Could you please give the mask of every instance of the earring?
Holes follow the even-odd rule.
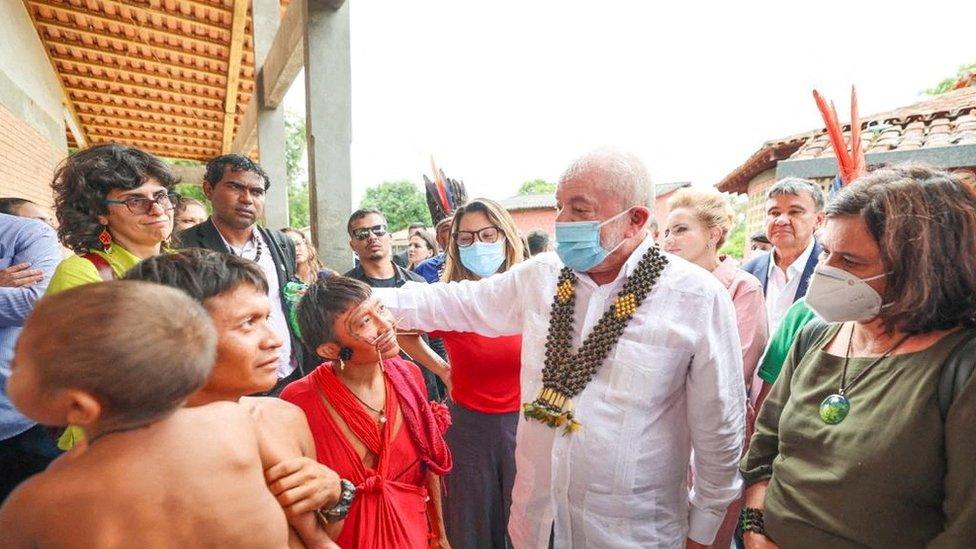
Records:
[[[338,360],[338,369],[340,372],[344,371],[345,365],[344,360],[340,357]]]
[[[352,356],[352,349],[351,349],[347,347],[342,347],[340,350],[339,354],[339,358],[345,360],[349,360]]]
[[[100,243],[104,252],[109,253],[112,251],[112,244],[113,240],[111,235],[107,229],[107,226],[103,226],[102,230],[98,237],[98,240]]]

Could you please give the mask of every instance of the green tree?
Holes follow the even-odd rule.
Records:
[[[360,206],[362,208],[374,208],[382,212],[386,217],[391,233],[408,227],[410,223],[421,222],[428,226],[432,224],[424,193],[419,190],[412,182],[405,180],[400,181],[384,182],[374,187],[367,189]]]
[[[724,245],[719,251],[719,255],[727,255],[740,260],[744,257],[746,245],[747,233],[746,213],[748,208],[748,199],[746,195],[733,195],[729,196],[736,214],[736,221],[726,238]]]
[[[976,71],[976,62],[972,62],[959,67],[955,75],[945,78],[934,87],[926,90],[925,93],[931,96],[939,95],[950,91],[952,86],[960,79]]]
[[[179,183],[175,188],[176,192],[182,196],[188,198],[192,198],[197,200],[204,204],[208,212],[211,212],[210,204],[203,191],[201,185],[190,183]]]
[[[310,211],[307,173],[305,169],[305,153],[307,142],[306,120],[303,116],[293,112],[285,112],[285,129],[286,133],[285,154],[287,181],[287,190],[289,210],[289,225],[298,228],[303,228],[310,225]]]
[[[518,195],[537,194],[549,194],[554,193],[556,189],[556,184],[548,182],[542,179],[535,179],[533,180],[527,181],[522,184],[517,193]]]

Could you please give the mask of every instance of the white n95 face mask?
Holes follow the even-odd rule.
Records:
[[[866,282],[886,276],[891,273],[884,273],[871,277],[862,279],[842,269],[825,265],[817,268],[813,273],[806,296],[806,303],[814,312],[824,320],[831,323],[837,322],[869,320],[879,315],[883,307],[881,295]]]

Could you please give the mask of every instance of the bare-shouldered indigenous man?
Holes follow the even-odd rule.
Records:
[[[89,436],[87,448],[23,483],[0,509],[0,525],[4,547],[174,547],[211,546],[245,548],[281,548],[287,545],[288,529],[283,511],[265,485],[262,469],[270,456],[262,455],[254,422],[244,408],[227,402],[194,408],[182,408],[185,398],[201,388],[211,374],[217,341],[212,321],[204,308],[178,290],[141,282],[119,281],[81,286],[41,300],[20,335],[7,388],[11,400],[24,414],[45,425],[81,425]]]
[[[243,396],[267,391],[275,386],[277,357],[282,341],[268,322],[270,306],[264,274],[254,262],[233,255],[199,249],[188,249],[176,253],[157,256],[144,261],[129,271],[124,278],[161,284],[182,290],[204,307],[212,318],[217,334],[217,354],[213,372],[203,387],[187,398],[187,405],[193,407],[218,402],[236,402],[250,414],[258,429],[262,444],[270,456],[265,472],[266,483],[286,513],[291,526],[289,547],[335,548],[325,529],[324,518],[334,522],[338,519],[332,511],[340,500],[340,480],[337,474],[317,461],[315,447],[304,413],[297,406],[276,398]]]

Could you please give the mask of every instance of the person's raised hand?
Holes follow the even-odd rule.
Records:
[[[268,487],[288,516],[296,516],[318,509],[333,507],[338,502],[341,492],[340,477],[334,471],[314,460],[306,457],[295,457],[281,462],[267,469],[265,475]]]
[[[30,269],[30,263],[26,262],[14,265],[0,270],[0,287],[7,287],[16,288],[30,286],[39,282],[43,279],[43,271],[35,269]]]

